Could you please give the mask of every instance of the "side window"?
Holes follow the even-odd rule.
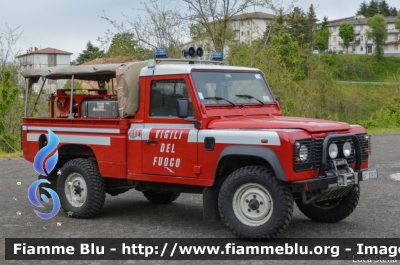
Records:
[[[181,98],[187,98],[189,101],[189,116],[194,116],[194,113],[192,101],[188,92],[186,84],[184,80],[155,80],[157,81],[152,81],[151,85],[150,108],[150,116],[177,117],[177,100]]]

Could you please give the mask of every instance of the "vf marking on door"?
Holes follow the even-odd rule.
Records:
[[[172,157],[175,153],[175,142],[171,142],[168,140],[181,140],[182,136],[183,130],[156,130],[155,138],[166,142],[161,142],[159,152],[159,156],[154,156],[153,161],[153,166],[164,166],[164,168],[173,174],[176,173],[170,168],[179,168],[181,162],[181,158]]]

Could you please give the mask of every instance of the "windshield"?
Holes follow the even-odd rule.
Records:
[[[274,100],[262,75],[257,72],[216,72],[194,71],[193,70],[192,75],[199,99],[205,104],[259,104],[263,105],[266,103],[272,103]]]

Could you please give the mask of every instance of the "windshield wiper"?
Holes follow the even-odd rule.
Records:
[[[238,95],[234,95],[237,97],[242,98],[254,99],[256,100],[263,105],[265,105],[265,103],[258,99],[250,95],[246,94],[242,94]]]
[[[206,97],[203,99],[210,100],[224,100],[231,104],[232,106],[236,106],[236,104],[222,97]]]

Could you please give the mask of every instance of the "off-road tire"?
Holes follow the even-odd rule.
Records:
[[[96,164],[86,159],[78,158],[67,162],[61,169],[61,174],[59,177],[57,185],[57,192],[59,196],[62,208],[70,217],[84,219],[94,217],[100,213],[104,204],[105,198],[105,191],[106,187],[104,178],[100,174]],[[73,179],[76,175],[75,181],[82,181],[85,186],[85,190],[82,190],[81,193],[86,192],[86,198],[82,205],[76,206],[71,203],[75,203],[73,198],[67,199],[67,193],[70,194],[69,189],[72,184],[69,180]]]
[[[294,203],[292,194],[287,186],[276,178],[274,172],[267,168],[259,166],[247,166],[239,169],[233,172],[224,182],[220,190],[218,201],[218,206],[221,218],[224,224],[237,236],[244,239],[255,240],[260,240],[274,238],[281,234],[288,226],[292,218]],[[254,207],[254,205],[250,206],[252,199],[257,200],[259,208]],[[247,217],[246,210],[259,216],[253,216]],[[259,209],[259,213],[251,212],[254,210],[249,211],[251,206],[256,211]],[[246,205],[248,202],[247,198],[251,199],[250,203]],[[262,221],[255,220],[262,217]],[[266,198],[266,202],[262,202]]]
[[[166,204],[171,203],[177,199],[180,195],[181,194],[177,192],[163,191],[152,190],[148,190],[142,192],[145,198],[151,202],[153,203],[162,204]]]
[[[302,198],[295,201],[297,206],[304,215],[314,221],[328,223],[333,223],[338,222],[346,218],[354,211],[357,206],[359,200],[360,194],[360,189],[358,185],[355,185],[353,190],[352,190],[344,197],[316,203],[306,204],[303,203]],[[325,207],[327,209],[322,209]]]

